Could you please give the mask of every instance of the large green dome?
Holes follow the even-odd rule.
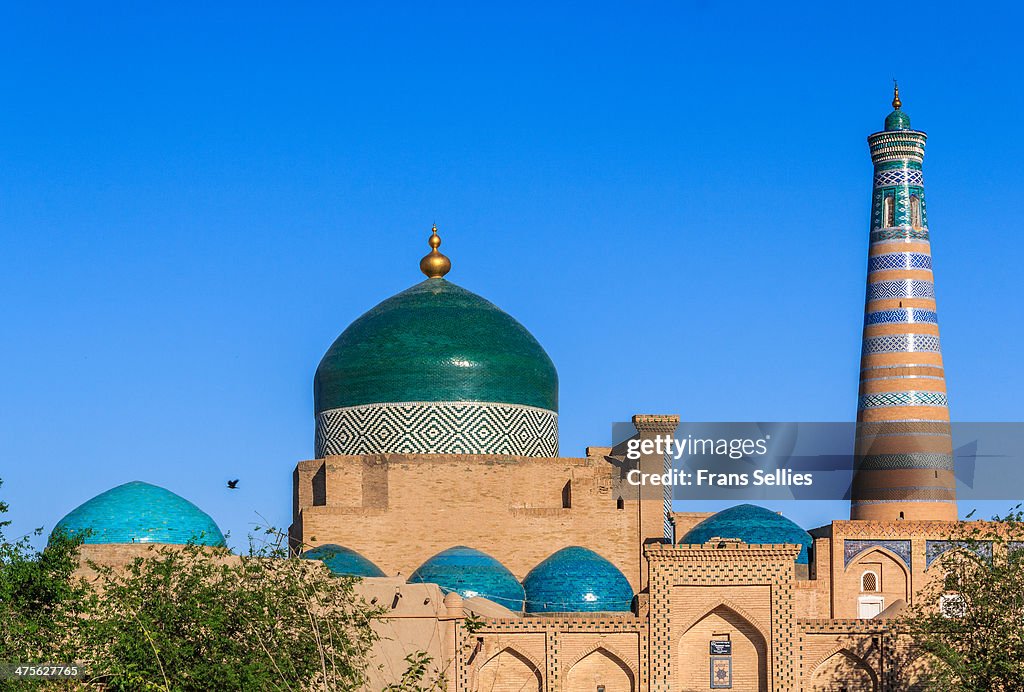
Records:
[[[431,240],[432,252],[420,265],[430,278],[386,300],[357,319],[336,340],[320,362],[314,381],[317,457],[387,453],[484,454],[540,457],[557,455],[558,378],[553,362],[535,338],[519,322],[485,299],[440,277],[451,267],[448,259],[436,251],[440,242],[435,233]]]
[[[426,280],[386,300],[353,322],[336,340],[319,363],[314,382],[315,409],[318,414],[328,409],[378,403],[413,402],[495,402],[525,405],[557,412],[558,387],[555,366],[538,341],[516,320],[485,299],[442,278]]]

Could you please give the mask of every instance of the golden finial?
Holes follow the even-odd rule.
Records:
[[[894,110],[899,110],[902,105],[899,95],[899,90],[897,81],[894,78],[894,98],[892,104]]]
[[[428,241],[431,248],[431,252],[420,260],[420,269],[430,279],[441,278],[447,274],[451,268],[451,260],[443,254],[439,252],[438,248],[441,244],[441,240],[438,234],[436,223],[432,227],[432,233]]]

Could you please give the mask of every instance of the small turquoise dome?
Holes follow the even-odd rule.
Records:
[[[516,612],[522,612],[524,599],[524,590],[512,573],[494,558],[478,550],[463,546],[457,546],[443,551],[426,560],[408,579],[409,583],[435,583],[446,592],[456,592],[465,598],[483,597]]]
[[[302,554],[301,558],[321,560],[333,574],[340,576],[373,577],[382,577],[387,576],[377,565],[354,550],[334,544],[324,544],[306,551]]]
[[[224,536],[212,518],[192,503],[169,490],[140,481],[133,481],[113,488],[87,501],[73,510],[57,523],[51,535],[63,532],[71,536],[82,535],[85,544],[113,544],[136,543],[180,544],[193,543],[210,546],[224,546]]]
[[[911,126],[909,115],[901,110],[895,110],[886,117],[884,129],[887,131],[910,130]]]
[[[558,412],[558,380],[553,362],[535,338],[516,320],[485,299],[442,278],[430,278],[386,300],[357,319],[336,340],[321,360],[314,379],[315,412],[368,404],[410,402],[488,402],[525,405]]]
[[[759,506],[748,504],[742,504],[721,511],[699,523],[687,532],[678,543],[685,544],[703,544],[714,538],[738,539],[748,544],[800,544],[802,548],[795,561],[800,564],[807,564],[809,559],[808,549],[813,544],[810,534],[790,520],[775,512]]]
[[[573,546],[562,549],[551,555],[531,570],[523,582],[526,594],[526,613],[567,612],[621,612],[630,611],[633,597],[633,591],[626,577],[610,562],[593,551],[579,546]]]

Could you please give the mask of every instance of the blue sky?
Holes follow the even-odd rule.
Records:
[[[312,456],[312,378],[320,356],[348,323],[382,299],[416,282],[431,222],[437,221],[454,268],[448,278],[487,297],[523,322],[547,348],[561,374],[562,454],[580,455],[586,445],[608,443],[611,423],[637,412],[678,413],[688,420],[851,420],[855,415],[871,169],[864,137],[881,127],[898,76],[905,109],[930,138],[925,167],[939,304],[952,412],[959,421],[1022,421],[1022,181],[1020,7],[909,3],[893,9],[849,3],[574,3],[337,5],[248,3],[4,5],[0,16],[0,336],[0,472],[18,531],[52,525],[75,505],[112,486],[135,478],[163,485],[198,503],[240,542],[253,521],[288,526],[294,462]],[[846,516],[842,503],[780,507],[806,527]],[[223,488],[228,478],[242,478],[238,492]]]

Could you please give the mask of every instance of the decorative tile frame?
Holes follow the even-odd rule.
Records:
[[[931,566],[933,562],[951,550],[963,550],[969,552],[986,561],[991,561],[993,553],[993,541],[977,541],[973,542],[961,540],[927,540],[925,550],[926,570]]]
[[[902,561],[909,571],[912,566],[912,542],[908,540],[874,539],[843,539],[843,546],[844,568],[848,567],[860,555],[876,548],[882,548],[894,554]]]

